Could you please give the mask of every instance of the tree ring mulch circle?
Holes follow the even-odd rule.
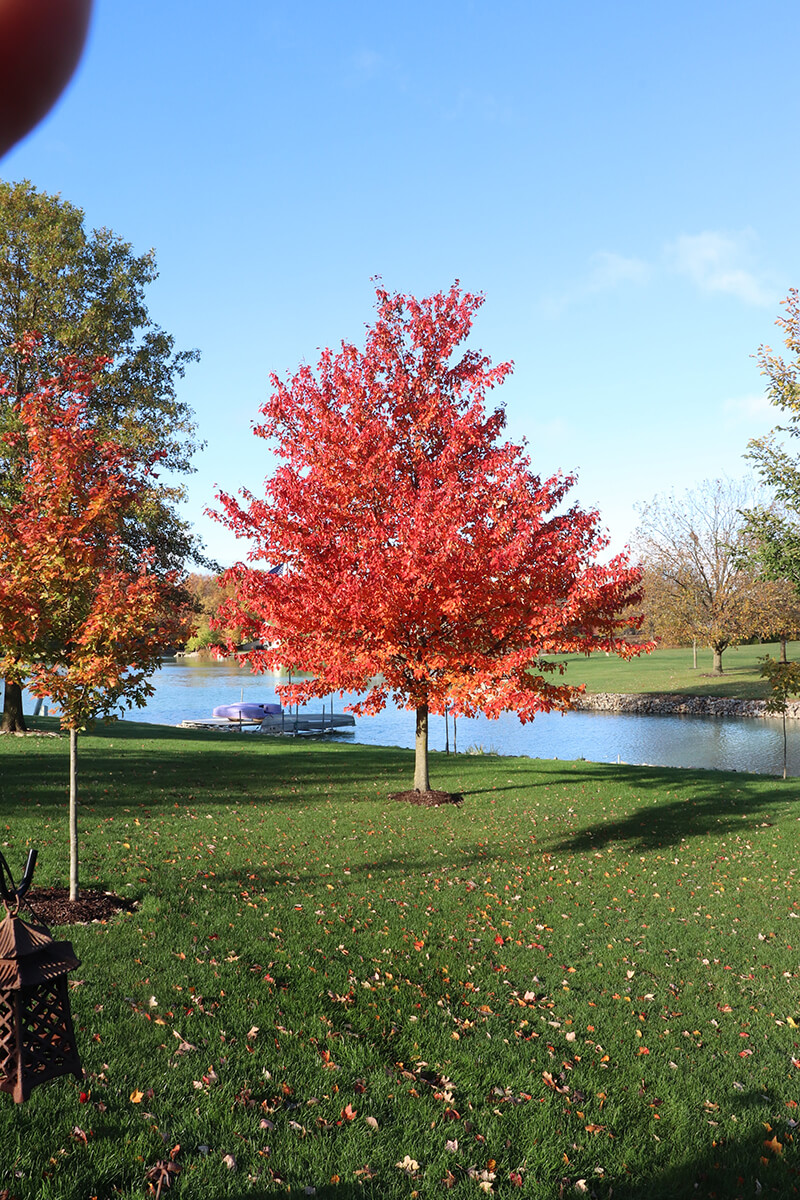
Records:
[[[459,793],[451,793],[441,790],[430,789],[425,791],[412,790],[405,791],[389,794],[391,800],[429,807],[438,807],[449,804],[460,806],[464,801],[463,795]]]
[[[96,889],[80,889],[78,901],[70,901],[68,887],[50,887],[46,888],[31,888],[22,900],[21,912],[39,920],[48,926],[56,926],[107,922],[120,912],[133,912],[138,906],[138,902]]]

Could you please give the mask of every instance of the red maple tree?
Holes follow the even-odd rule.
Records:
[[[62,727],[70,732],[70,898],[77,899],[77,733],[96,717],[113,715],[122,705],[142,704],[153,689],[148,680],[166,646],[185,635],[189,619],[174,575],[156,575],[147,550],[134,559],[120,537],[125,516],[141,494],[155,464],[143,462],[112,442],[98,443],[84,404],[99,364],[82,365],[77,359],[66,359],[57,377],[44,381],[15,407],[16,428],[2,437],[6,451],[17,458],[19,485],[15,502],[0,509],[0,676],[26,684],[35,695],[52,698],[60,711]]]
[[[283,462],[267,481],[263,500],[243,490],[241,502],[223,492],[218,520],[252,543],[247,562],[230,567],[223,578],[234,585],[234,597],[221,605],[219,622],[242,629],[244,638],[263,640],[263,647],[238,656],[258,671],[288,665],[311,675],[280,691],[290,703],[347,691],[363,694],[350,711],[367,715],[381,710],[389,696],[416,713],[417,747],[414,787],[428,791],[427,725],[429,712],[469,716],[515,710],[524,722],[540,711],[569,708],[576,689],[562,680],[554,655],[604,648],[628,657],[639,650],[618,635],[639,625],[630,609],[640,601],[640,576],[623,554],[602,565],[596,559],[607,544],[596,512],[561,507],[575,478],[559,474],[544,480],[533,474],[523,447],[501,440],[506,418],[502,407],[486,412],[485,396],[511,372],[511,363],[494,366],[482,353],[468,348],[454,361],[455,350],[467,337],[482,297],[465,293],[456,285],[423,301],[377,289],[377,317],[363,351],[350,344],[322,352],[316,372],[304,365],[285,381],[271,375],[272,392],[255,433],[271,442]]]

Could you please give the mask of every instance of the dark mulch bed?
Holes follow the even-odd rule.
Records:
[[[63,887],[31,888],[25,896],[21,908],[26,917],[34,917],[48,926],[56,926],[108,921],[121,911],[131,912],[137,908],[137,902],[109,893],[90,889],[80,889],[78,901],[69,902],[69,888]]]
[[[432,789],[424,792],[415,790],[411,790],[390,794],[392,800],[430,807],[437,807],[447,804],[461,805],[464,801],[463,795],[459,793],[451,793],[441,790]]]

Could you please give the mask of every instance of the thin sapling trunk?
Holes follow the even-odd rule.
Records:
[[[414,781],[414,790],[421,792],[426,792],[430,790],[428,766],[428,704],[418,705],[416,712],[415,768]]]
[[[69,732],[70,756],[69,826],[70,860],[70,871],[69,894],[70,901],[76,901],[78,897],[78,841],[77,818],[77,730],[71,728]]]

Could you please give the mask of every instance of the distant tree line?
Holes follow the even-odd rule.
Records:
[[[217,616],[222,602],[232,596],[232,587],[223,583],[220,576],[212,573],[189,573],[184,582],[184,587],[190,598],[193,612],[193,632],[181,648],[187,652],[195,652],[217,645],[223,645],[229,640],[238,644],[242,639],[241,630],[212,628],[212,622]]]
[[[800,597],[793,581],[768,570],[760,559],[749,513],[754,503],[754,486],[747,481],[709,480],[681,495],[661,495],[643,507],[635,541],[643,564],[645,629],[651,637],[669,645],[699,644],[712,650],[712,674],[722,674],[724,651],[733,645],[752,640],[781,640],[785,659],[785,644],[800,628]]]

